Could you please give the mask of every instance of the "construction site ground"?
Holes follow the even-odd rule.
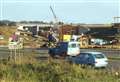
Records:
[[[20,33],[23,33],[19,36],[22,37],[24,41],[23,40],[24,47],[29,48],[39,48],[45,44],[46,44],[47,40],[45,37],[39,36],[33,37],[29,34],[22,32]],[[8,26],[0,26],[0,33],[4,38],[5,39],[0,39],[0,46],[7,46],[8,44],[9,37],[15,32],[17,31],[17,27],[15,26],[10,26],[12,27]],[[83,46],[80,48],[105,48],[112,49],[112,48],[116,49],[120,49],[120,43],[115,44],[117,45],[107,45],[99,46],[93,45]]]
[[[33,36],[26,34],[28,33],[25,33],[21,32],[23,33],[19,36],[23,38],[23,41],[24,47],[29,47],[34,48],[39,47],[45,44],[46,38],[42,37],[43,36],[31,37]],[[9,45],[8,44],[9,38],[13,33],[17,31],[17,27],[12,27],[14,26],[10,27],[6,26],[1,26],[0,29],[0,34],[5,38],[0,40],[0,45],[5,46]]]

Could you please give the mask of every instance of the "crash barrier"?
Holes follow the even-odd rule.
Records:
[[[80,46],[80,48],[100,48],[113,49],[120,49],[120,45],[89,45],[87,46]]]
[[[120,46],[118,45],[110,45],[108,46],[103,46],[106,48],[111,48],[120,49]]]

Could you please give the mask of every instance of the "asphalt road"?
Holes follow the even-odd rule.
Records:
[[[48,49],[41,49],[43,48],[37,49],[27,49],[29,48],[21,50],[22,53],[26,53],[24,54],[27,55],[32,52],[34,52],[34,53],[38,59],[42,60],[46,60],[47,59],[49,55],[48,54]],[[114,58],[112,57],[117,58],[119,57],[120,59],[120,50],[112,49],[81,49],[81,52],[96,51],[103,52],[107,57]],[[6,47],[0,47],[0,59],[2,59],[7,58],[10,54],[10,50]],[[109,64],[108,68],[111,69],[116,69],[114,70],[120,69],[120,60],[109,60]]]
[[[81,49],[81,52],[94,51],[102,52],[103,53],[108,57],[119,57],[120,59],[120,50],[118,49]]]

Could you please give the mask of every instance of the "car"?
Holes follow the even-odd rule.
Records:
[[[103,53],[99,52],[83,52],[81,53],[77,56],[72,57],[68,56],[70,57],[66,57],[66,60],[72,63],[84,65],[90,65],[96,68],[98,68],[107,67],[108,63],[108,59],[107,58]]]

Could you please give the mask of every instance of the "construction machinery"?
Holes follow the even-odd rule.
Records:
[[[52,6],[50,6],[50,9],[53,15],[54,19],[54,28],[58,28],[58,24],[57,26],[58,22],[58,19],[54,11],[53,10]]]
[[[54,22],[52,23],[54,23],[54,27],[52,28],[50,28],[48,35],[48,47],[52,47],[56,45],[55,44],[59,41],[58,35],[59,37],[58,30],[58,20],[56,15],[51,5],[50,8],[50,9],[52,13],[54,18]]]
[[[62,42],[79,41],[78,40],[79,38],[81,42],[80,45],[84,46],[83,45],[83,43],[86,45],[88,45],[88,41],[87,37],[84,37],[85,38],[83,42],[83,40],[84,39],[80,39],[83,38],[83,37],[82,35],[78,35],[77,32],[79,29],[77,26],[67,25],[61,25],[61,27],[58,27],[58,19],[52,7],[50,5],[50,9],[53,15],[55,23],[54,21],[54,27],[50,29],[49,35],[48,36],[49,46],[55,46],[55,43]],[[82,29],[88,30],[86,31],[91,30],[89,28],[85,27]]]

